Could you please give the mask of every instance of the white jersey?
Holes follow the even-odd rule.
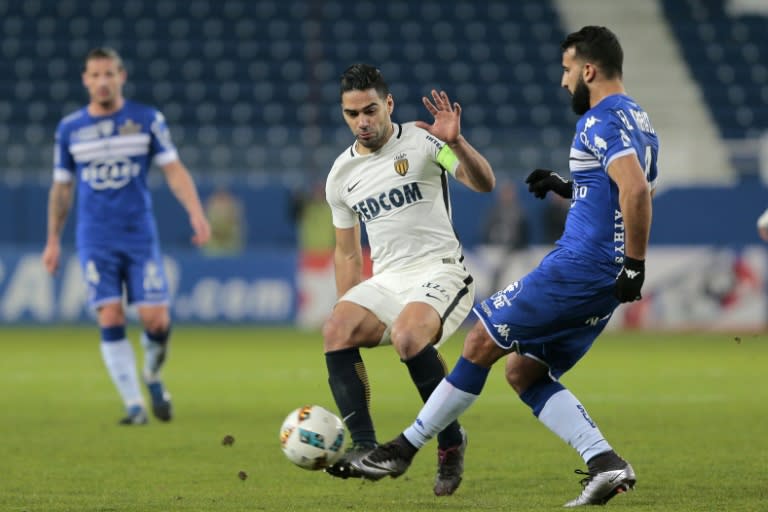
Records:
[[[394,133],[383,147],[370,154],[357,154],[354,143],[336,159],[326,181],[326,198],[331,208],[333,223],[336,228],[352,228],[361,220],[365,225],[371,250],[374,274],[392,270],[409,269],[422,264],[440,263],[442,259],[461,260],[461,246],[452,227],[450,198],[446,171],[455,172],[455,168],[446,170],[438,163],[437,156],[445,143],[412,123],[394,124]]]

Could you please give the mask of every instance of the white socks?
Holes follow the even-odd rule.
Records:
[[[538,419],[552,431],[572,447],[577,450],[586,462],[598,454],[606,452],[612,449],[594,422],[588,415],[585,409],[568,389],[564,389],[552,395],[547,401],[539,414]]]
[[[420,448],[458,417],[474,403],[479,396],[459,389],[454,386],[444,378],[435,389],[419,413],[415,422],[402,433],[415,448]]]
[[[118,341],[102,341],[100,345],[103,358],[108,371],[127,409],[134,405],[139,405],[144,406],[144,401],[140,390],[133,348],[127,339],[123,339]]]

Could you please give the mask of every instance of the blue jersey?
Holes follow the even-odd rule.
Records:
[[[656,186],[657,172],[658,140],[647,113],[627,95],[616,94],[606,97],[579,119],[570,151],[570,168],[573,185],[572,203],[566,220],[564,233],[556,244],[597,265],[597,270],[608,273],[615,277],[623,263],[625,251],[624,224],[619,204],[618,188],[606,171],[615,159],[634,153],[643,167],[651,189]]]
[[[93,246],[131,246],[157,243],[157,232],[152,211],[152,202],[147,183],[147,175],[152,162],[162,166],[178,159],[177,150],[173,144],[163,115],[156,109],[126,100],[124,106],[117,112],[104,116],[91,116],[85,107],[65,117],[57,126],[54,162],[54,180],[59,181],[77,180],[77,219],[76,234],[78,247]]]

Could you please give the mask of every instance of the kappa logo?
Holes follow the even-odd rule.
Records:
[[[640,272],[638,271],[627,269],[625,268],[624,270],[626,274],[629,279],[633,279],[637,278],[640,274]]]
[[[351,185],[347,187],[347,192],[351,192],[359,185],[362,180],[358,180],[358,181]]]
[[[507,341],[509,337],[510,333],[510,329],[508,325],[506,324],[493,324],[493,326],[500,337]]]
[[[599,322],[608,320],[612,315],[612,313],[608,313],[608,314],[602,317],[594,316],[589,318],[585,320],[585,325],[596,326]]]

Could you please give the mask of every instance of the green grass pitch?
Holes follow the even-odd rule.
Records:
[[[290,409],[313,402],[336,410],[327,386],[320,335],[288,329],[176,327],[165,378],[173,395],[176,417],[169,425],[153,421],[145,427],[120,427],[115,424],[123,412],[101,362],[95,327],[58,326],[43,328],[0,328],[0,510],[24,512],[116,511],[511,511],[556,510],[580,492],[574,469],[584,467],[578,455],[541,425],[503,382],[503,365],[494,367],[483,395],[461,420],[470,434],[464,481],[455,496],[438,498],[431,493],[436,458],[434,441],[421,451],[407,475],[374,483],[357,480],[338,481],[323,473],[303,470],[290,464],[279,450],[278,429]],[[768,511],[768,386],[764,377],[768,363],[768,343],[765,335],[633,333],[608,333],[600,338],[589,355],[562,380],[579,397],[617,451],[631,461],[639,477],[636,490],[609,503],[610,509],[641,511]],[[364,351],[372,384],[373,411],[381,441],[389,440],[412,421],[420,405],[406,371],[390,347]],[[442,349],[451,367],[461,348],[460,334]],[[229,433],[236,441],[228,448],[220,442]],[[135,326],[128,331],[136,341],[138,332]],[[237,477],[242,470],[249,476],[244,482]]]

